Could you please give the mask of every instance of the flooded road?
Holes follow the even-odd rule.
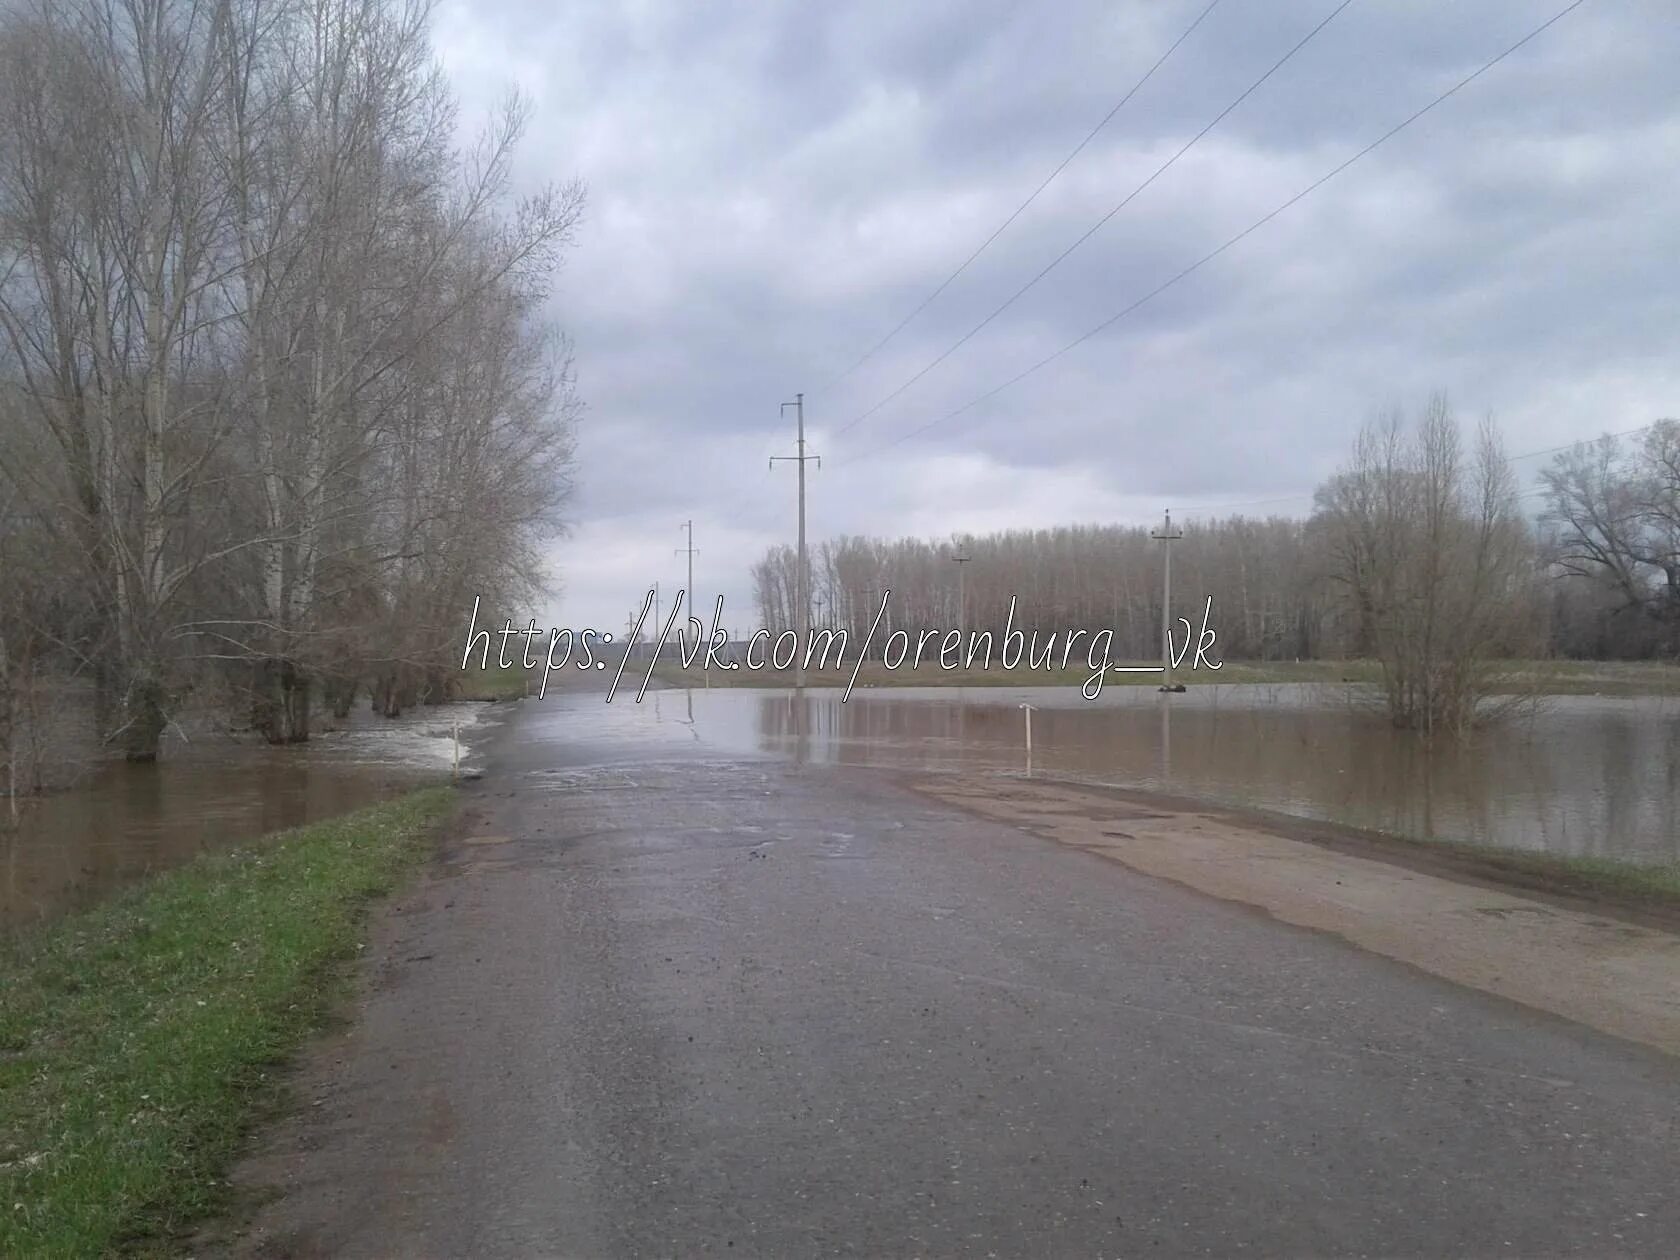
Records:
[[[231,1255],[616,1256],[1675,1255],[1680,1212],[1673,1190],[1680,1060],[1432,974],[1411,961],[1410,933],[1451,947],[1457,965],[1537,973],[1546,990],[1594,1001],[1599,975],[1627,976],[1628,947],[1612,923],[1593,929],[1613,953],[1574,948],[1581,917],[1318,849],[1241,833],[1171,828],[1161,813],[1043,793],[1030,828],[979,809],[1028,785],[973,775],[896,776],[831,762],[960,755],[942,700],[811,701],[837,728],[804,742],[831,763],[799,766],[777,724],[787,698],[745,691],[630,697],[570,696],[514,705],[432,866],[369,931],[352,1029],[317,1046],[301,1069],[296,1113],[262,1137],[232,1182],[256,1210]],[[1375,899],[1399,958],[1098,855],[1088,835],[1048,835],[1048,820],[1105,827],[1115,812],[1159,851],[1231,839],[1206,865],[1227,877],[1242,867],[1353,911]],[[991,705],[1002,758],[1017,710]],[[928,780],[976,793],[962,805],[921,789]],[[1671,957],[1641,938],[1638,976]],[[1082,714],[1054,711],[1055,747]],[[962,719],[965,742],[991,717],[972,707]],[[1554,953],[1520,950],[1545,932]],[[1574,973],[1543,965],[1567,950]]]
[[[18,830],[0,832],[0,931],[16,931],[96,901],[137,878],[185,862],[202,852],[237,846],[273,832],[341,814],[450,774],[454,753],[453,724],[463,729],[463,756],[470,758],[470,739],[494,722],[485,705],[467,703],[419,710],[396,720],[380,719],[360,706],[340,729],[319,734],[305,746],[284,748],[222,738],[174,739],[156,766],[108,762],[91,767],[73,788],[23,800]]]
[[[839,691],[810,690],[797,702],[792,692],[726,688],[650,693],[640,707],[615,699],[615,724],[652,723],[672,742],[853,765],[1022,772],[1026,769],[1024,704],[1033,704],[1033,770],[1099,783],[1147,789],[1409,836],[1652,864],[1680,863],[1680,697],[1548,697],[1540,711],[1480,730],[1461,743],[1440,740],[1432,749],[1361,707],[1349,689],[1309,685],[1200,686],[1170,698],[1145,687],[1111,688],[1091,703],[1070,688],[893,688],[857,692],[842,706]],[[568,704],[600,704],[600,697],[577,695]]]
[[[1411,836],[1655,864],[1680,862],[1680,698],[1554,697],[1538,712],[1429,749],[1353,704],[1343,689],[1309,685],[1200,686],[1169,699],[1145,687],[1112,688],[1088,703],[1073,688],[896,688],[858,691],[842,706],[838,690],[793,692],[735,688],[649,691],[639,706],[630,691],[606,706],[602,691],[567,692],[544,703],[555,720],[522,729],[556,768],[621,761],[766,758],[848,765],[1022,773],[1026,768],[1024,703],[1033,705],[1033,769],[1039,773],[1159,791]],[[457,703],[386,722],[359,708],[342,730],[322,734],[300,749],[208,739],[173,746],[159,766],[100,765],[76,788],[26,802],[19,832],[0,835],[0,929],[14,930],[92,902],[140,876],[271,832],[346,812],[450,772],[452,720],[463,724],[463,757],[482,759],[488,737],[511,708]]]

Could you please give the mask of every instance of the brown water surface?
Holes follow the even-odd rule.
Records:
[[[555,766],[679,757],[731,761],[745,754],[862,766],[1025,773],[1025,704],[1032,704],[1033,771],[1276,811],[1411,836],[1653,864],[1680,863],[1680,697],[1551,697],[1540,712],[1429,746],[1360,707],[1349,690],[1308,685],[1199,686],[1170,698],[1143,687],[1112,688],[1090,703],[1071,688],[883,688],[857,691],[845,705],[836,690],[793,692],[739,688],[651,691],[639,706],[632,691],[606,706],[602,691],[568,692],[514,706],[451,705],[388,722],[359,710],[344,730],[324,734],[303,747],[276,749],[224,739],[175,740],[162,763],[148,768],[108,762],[91,768],[75,788],[28,802],[18,833],[0,836],[0,926],[14,930],[95,900],[139,876],[295,825],[339,814],[449,774],[452,721],[485,729],[512,713],[524,760]]]
[[[305,745],[287,748],[199,732],[189,740],[173,731],[159,763],[147,766],[108,761],[88,763],[72,787],[22,801],[18,829],[0,833],[0,929],[16,931],[99,899],[132,880],[185,861],[202,852],[233,847],[283,829],[335,816],[449,775],[453,756],[452,723],[472,728],[485,706],[466,704],[425,708],[391,722],[360,709],[339,730],[324,732]]]
[[[881,688],[857,692],[842,706],[839,691],[773,692],[731,688],[664,693],[657,712],[645,701],[637,720],[686,727],[709,745],[849,764],[1022,773],[1026,768],[1024,704],[1031,703],[1034,771],[1333,821],[1421,839],[1444,839],[1568,855],[1604,856],[1643,864],[1680,863],[1680,697],[1548,697],[1536,712],[1430,745],[1371,714],[1352,688],[1287,684],[1197,687],[1170,698],[1144,687],[1111,688],[1091,703],[1070,688]]]

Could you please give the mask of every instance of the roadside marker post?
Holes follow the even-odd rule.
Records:
[[[1023,702],[1019,707],[1024,711],[1025,721],[1026,773],[1029,778],[1032,773],[1032,722],[1031,715],[1035,706]]]

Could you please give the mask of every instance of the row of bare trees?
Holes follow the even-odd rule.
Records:
[[[1159,656],[1161,616],[1161,547],[1142,526],[1069,526],[944,540],[844,538],[821,543],[812,550],[813,624],[845,627],[852,641],[861,642],[886,591],[892,592],[876,643],[893,631],[962,628],[1001,636],[1013,597],[1016,628],[1047,633],[1081,627],[1114,629],[1115,652],[1138,658]],[[1241,659],[1290,659],[1320,655],[1325,637],[1336,633],[1340,615],[1314,578],[1320,564],[1305,522],[1281,518],[1254,520],[1241,517],[1185,526],[1183,539],[1172,544],[1175,585],[1180,593],[1213,594],[1222,651]],[[754,566],[753,574],[762,623],[778,632],[795,624],[797,563],[793,549],[779,546]],[[959,572],[955,556],[969,557]]]
[[[24,0],[0,16],[0,584],[0,674],[44,657],[93,679],[101,732],[139,760],[154,758],[170,716],[190,688],[212,677],[236,680],[250,697],[252,722],[275,743],[307,739],[312,695],[344,713],[361,687],[388,713],[443,685],[463,611],[480,594],[488,605],[512,606],[528,595],[538,540],[553,527],[566,490],[576,403],[567,342],[544,315],[549,280],[578,226],[584,195],[575,183],[514,198],[508,168],[526,113],[513,99],[473,141],[460,143],[455,104],[429,50],[427,5],[394,0]]]
[[[1173,550],[1177,616],[1211,596],[1220,651],[1229,659],[1260,660],[1357,657],[1377,662],[1386,710],[1397,725],[1425,732],[1459,731],[1504,702],[1495,699],[1509,661],[1544,655],[1673,657],[1680,649],[1680,423],[1659,420],[1630,448],[1611,437],[1567,450],[1542,477],[1546,511],[1531,517],[1493,423],[1483,423],[1468,443],[1444,396],[1436,396],[1410,421],[1396,409],[1365,428],[1345,468],[1318,490],[1309,520],[1230,518],[1186,525]],[[845,628],[852,643],[862,642],[884,591],[892,594],[881,633],[950,628],[1001,635],[1013,598],[1018,629],[1112,628],[1115,652],[1143,660],[1160,653],[1161,546],[1145,527],[1072,526],[938,540],[842,538],[818,545],[811,558],[814,624]],[[794,625],[797,563],[793,549],[778,546],[753,568],[763,624],[778,632]]]

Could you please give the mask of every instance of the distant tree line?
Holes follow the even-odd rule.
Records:
[[[0,741],[31,673],[73,671],[93,680],[101,733],[139,761],[154,758],[171,715],[194,686],[232,683],[269,741],[307,739],[313,698],[341,714],[363,693],[385,714],[443,691],[474,594],[489,607],[519,607],[566,490],[576,402],[568,342],[544,313],[550,277],[579,225],[584,193],[576,182],[513,198],[508,169],[526,111],[511,99],[477,138],[458,147],[456,106],[428,45],[426,4],[381,0],[23,0],[0,14]]]
[[[1467,444],[1445,398],[1437,395],[1410,423],[1398,410],[1382,415],[1361,433],[1347,466],[1317,491],[1308,519],[1234,517],[1182,524],[1183,538],[1173,543],[1174,617],[1198,618],[1208,597],[1224,657],[1255,661],[1362,658],[1380,663],[1387,708],[1397,724],[1422,730],[1461,729],[1487,710],[1501,662],[1546,655],[1599,658],[1670,658],[1680,651],[1680,422],[1658,421],[1631,447],[1612,437],[1564,451],[1542,476],[1543,512],[1530,513],[1491,422]],[[842,537],[817,544],[811,554],[812,624],[846,629],[851,643],[862,642],[885,590],[893,594],[875,645],[893,630],[962,629],[1001,636],[1013,597],[1016,626],[1029,632],[1111,628],[1117,655],[1154,660],[1161,654],[1162,546],[1147,526],[1072,525],[933,540]],[[775,546],[752,569],[760,616],[774,633],[796,626],[797,554]]]
[[[1081,525],[934,540],[845,537],[820,543],[812,551],[813,626],[846,627],[852,640],[861,642],[886,591],[892,594],[875,643],[890,631],[956,628],[1002,635],[1012,596],[1016,600],[1014,625],[1030,633],[1105,627],[1115,630],[1114,651],[1138,658],[1159,657],[1161,644],[1161,547],[1145,526]],[[1326,637],[1336,633],[1342,616],[1308,566],[1311,547],[1305,522],[1280,518],[1257,520],[1239,517],[1183,526],[1184,537],[1172,544],[1176,613],[1186,615],[1211,594],[1222,651],[1240,659],[1292,659],[1326,654]],[[796,625],[796,553],[792,547],[776,547],[754,567],[753,575],[762,623],[776,632]],[[955,555],[969,557],[960,578]]]

